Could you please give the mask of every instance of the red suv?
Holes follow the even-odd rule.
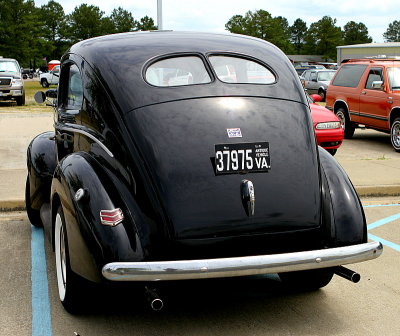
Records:
[[[342,123],[345,131],[345,138],[352,138],[355,129],[360,123],[370,128],[389,133],[390,131],[392,145],[396,151],[400,152],[400,59],[352,59],[343,62],[327,89],[326,107],[334,112],[338,116]]]

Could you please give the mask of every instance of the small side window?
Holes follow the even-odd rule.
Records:
[[[365,88],[367,89],[378,90],[383,90],[383,89],[382,85],[380,88],[374,88],[373,86],[373,82],[377,82],[378,81],[383,83],[382,69],[380,68],[371,68],[369,72]]]
[[[145,72],[145,78],[148,83],[153,85],[162,87],[183,86],[187,85],[209,83],[211,82],[211,78],[207,71],[203,62],[200,57],[194,56],[181,56],[177,57],[173,57],[161,60],[150,65]]]
[[[65,109],[70,110],[78,110],[82,107],[83,99],[83,88],[82,79],[79,71],[76,65],[74,64],[70,66],[69,73],[68,83],[67,96],[67,100],[65,105]]]
[[[353,87],[353,88],[357,87],[364,72],[367,67],[367,65],[361,64],[346,64],[348,65],[343,65],[338,71],[332,83],[332,85],[345,87]]]
[[[231,56],[224,56],[217,55],[208,57],[219,80],[226,83],[261,84],[271,84],[276,82],[276,77],[269,69],[257,62],[248,59]]]
[[[317,76],[316,72],[312,72],[310,76],[310,80],[312,81],[317,79]]]

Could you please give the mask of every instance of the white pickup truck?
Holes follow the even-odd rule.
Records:
[[[45,88],[49,87],[49,85],[58,85],[59,82],[60,66],[55,66],[52,70],[46,73],[44,73],[40,74],[40,84]]]

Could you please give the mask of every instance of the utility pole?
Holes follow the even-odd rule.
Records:
[[[163,30],[162,17],[162,0],[157,0],[157,22],[158,30]]]

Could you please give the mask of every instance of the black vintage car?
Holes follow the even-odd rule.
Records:
[[[60,298],[66,309],[71,311],[79,305],[80,281],[107,282],[125,281],[156,284],[162,281],[213,278],[278,273],[283,281],[306,289],[316,289],[327,285],[335,273],[358,282],[359,275],[341,266],[378,257],[382,251],[381,243],[368,243],[365,217],[358,197],[346,174],[331,155],[316,144],[308,102],[295,70],[285,55],[273,45],[261,40],[240,35],[168,32],[162,31],[119,34],[90,39],[76,44],[62,58],[58,92],[51,90],[35,96],[42,103],[46,96],[55,99],[55,131],[38,135],[30,144],[27,155],[26,207],[31,223],[43,227],[55,250],[57,275]],[[162,308],[161,298],[153,302],[154,308]]]

